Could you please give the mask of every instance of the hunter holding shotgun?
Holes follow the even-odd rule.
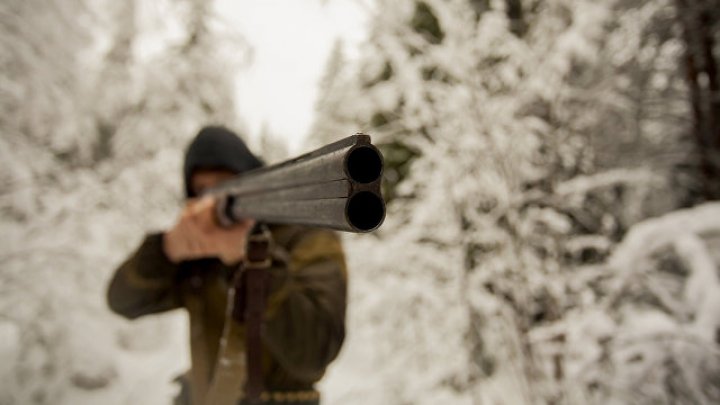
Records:
[[[319,404],[319,395],[314,386],[322,377],[329,363],[336,358],[344,341],[347,280],[345,260],[339,236],[328,228],[355,231],[369,231],[378,227],[384,216],[384,206],[377,186],[367,187],[379,182],[381,167],[372,169],[375,183],[367,181],[367,172],[359,183],[350,175],[336,180],[323,165],[335,164],[338,147],[365,158],[372,151],[343,144],[278,165],[258,170],[263,164],[234,133],[223,127],[204,127],[189,146],[185,158],[184,175],[187,204],[173,227],[167,231],[147,235],[137,250],[117,269],[108,289],[108,304],[113,311],[129,319],[184,307],[189,312],[192,369],[180,379],[183,386],[175,404],[212,405],[237,404]],[[357,158],[342,157],[344,173],[358,172]],[[250,171],[259,175],[236,184],[230,180]],[[225,194],[217,192],[222,184],[232,184]],[[336,194],[316,196],[314,189]],[[337,221],[343,214],[334,208],[344,206],[344,221]],[[379,153],[374,166],[383,164]],[[260,228],[255,222],[271,224]],[[257,184],[274,185],[259,189]]]

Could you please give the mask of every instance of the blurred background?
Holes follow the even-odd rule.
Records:
[[[5,0],[0,5],[0,391],[0,404],[168,404],[178,388],[171,381],[189,366],[186,314],[179,312],[128,322],[108,312],[104,290],[115,267],[142,240],[143,233],[171,226],[182,203],[181,166],[184,147],[203,124],[224,124],[238,131],[271,163],[359,131],[370,133],[385,153],[388,217],[380,231],[370,235],[344,235],[351,273],[348,337],[343,351],[322,382],[325,404],[707,404],[720,402],[720,203],[720,126],[720,1],[714,0],[154,0]]]

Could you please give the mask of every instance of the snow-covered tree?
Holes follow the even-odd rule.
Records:
[[[36,2],[14,1],[3,3],[0,20],[3,45],[2,76],[3,104],[0,120],[2,164],[0,270],[0,349],[1,363],[0,403],[74,404],[103,402],[113,404],[165,402],[172,392],[171,380],[187,366],[184,320],[177,315],[145,320],[130,324],[111,314],[105,305],[105,288],[112,271],[146,231],[156,230],[173,220],[181,201],[181,162],[186,143],[203,124],[222,124],[238,128],[233,101],[233,77],[238,58],[246,49],[222,38],[213,19],[211,2],[190,0],[178,2],[98,2],[72,1]]]
[[[683,50],[672,31],[672,7],[668,1],[424,1],[379,1],[360,67],[332,75],[342,78],[321,99],[333,100],[334,108],[321,107],[318,127],[346,133],[364,131],[381,143],[386,158],[389,205],[388,217],[378,239],[349,239],[354,281],[351,338],[339,370],[351,373],[358,368],[379,376],[357,376],[363,385],[354,385],[335,373],[328,384],[340,404],[355,396],[376,403],[574,403],[637,400],[623,387],[640,386],[656,371],[657,362],[644,362],[636,369],[623,362],[604,363],[604,355],[618,355],[622,343],[612,333],[629,331],[634,318],[607,304],[611,291],[594,287],[599,279],[622,280],[629,268],[604,263],[628,230],[641,220],[675,209],[686,195],[683,189],[673,189],[668,173],[684,159],[680,137],[687,124],[682,78],[678,76],[677,58]],[[709,365],[690,377],[659,385],[641,394],[650,401],[714,400],[716,388]],[[635,316],[643,304],[624,296],[625,309]],[[715,357],[708,340],[691,349]],[[672,375],[672,363],[663,363],[662,374]],[[641,342],[654,339],[642,334]]]
[[[319,93],[321,96],[317,101],[315,107],[316,113],[327,118],[315,121],[313,126],[310,131],[310,142],[312,146],[318,147],[336,140],[344,136],[350,135],[341,131],[346,131],[349,123],[338,110],[338,99],[342,99],[345,93],[342,89],[338,89],[337,86],[344,86],[348,79],[343,80],[341,75],[346,73],[344,67],[346,62],[343,50],[343,41],[337,40],[333,46],[326,65],[324,74],[319,85]]]

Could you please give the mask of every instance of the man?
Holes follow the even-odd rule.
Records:
[[[188,385],[193,405],[201,405],[209,386],[218,358],[222,331],[227,322],[237,322],[226,315],[229,281],[245,257],[245,249],[248,233],[254,223],[249,219],[230,228],[222,228],[215,222],[214,211],[215,201],[210,197],[201,197],[202,193],[222,181],[263,165],[235,134],[223,127],[206,127],[201,130],[187,149],[184,168],[185,190],[189,201],[174,226],[165,232],[147,235],[141,245],[117,270],[108,288],[108,304],[113,311],[130,319],[184,307],[189,312],[192,368]],[[313,385],[322,378],[328,364],[336,357],[344,340],[347,273],[339,237],[334,232],[313,228],[271,224],[270,229],[273,238],[268,294],[262,329],[262,379],[265,390],[261,398],[264,404],[319,404],[319,396]]]

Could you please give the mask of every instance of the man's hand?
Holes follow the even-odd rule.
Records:
[[[254,224],[254,220],[245,220],[229,228],[223,228],[215,221],[215,199],[211,197],[204,197],[198,200],[190,201],[183,211],[174,227],[166,232],[163,237],[163,248],[166,255],[172,262],[176,263],[185,260],[214,257],[218,258],[227,265],[237,264],[245,257],[245,252],[247,236]]]

